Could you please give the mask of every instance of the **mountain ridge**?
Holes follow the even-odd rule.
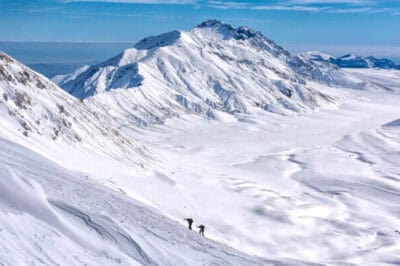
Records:
[[[217,20],[208,20],[188,31],[175,31],[146,38],[138,42],[134,48],[127,49],[116,56],[99,64],[90,67],[73,78],[60,79],[58,84],[69,93],[98,107],[108,109],[106,106],[101,107],[106,101],[118,110],[117,112],[137,125],[146,125],[163,123],[166,119],[190,113],[210,119],[218,118],[218,111],[232,116],[249,115],[262,111],[284,114],[309,111],[322,105],[334,103],[335,99],[319,91],[321,87],[352,82],[339,69],[328,65],[322,67],[313,62],[294,56],[258,32],[247,27],[235,27]],[[120,106],[122,102],[134,107],[129,110],[124,106]],[[101,94],[108,93],[109,98]]]
[[[339,67],[346,68],[367,68],[390,69],[400,69],[400,65],[398,65],[393,61],[389,59],[383,58],[377,58],[373,56],[363,56],[348,54],[338,57],[336,57],[316,51],[309,52],[301,53],[300,56],[312,61],[331,63]]]
[[[6,135],[12,140],[30,146],[31,142],[44,142],[53,145],[63,145],[72,146],[79,149],[96,151],[100,154],[106,154],[140,165],[152,157],[146,148],[134,140],[126,138],[117,128],[111,126],[109,118],[103,114],[95,112],[84,103],[67,93],[45,77],[35,72],[6,54],[0,51],[0,110],[2,135]],[[36,151],[42,151],[42,147],[35,147]]]

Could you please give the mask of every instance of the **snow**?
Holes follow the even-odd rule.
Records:
[[[82,178],[80,173],[70,171],[29,150],[11,142],[0,139],[0,168],[1,180],[0,211],[1,215],[0,224],[0,248],[1,252],[0,263],[7,265],[39,264],[48,263],[67,265],[177,265],[232,264],[240,265],[269,264],[267,260],[243,254],[228,247],[203,237],[144,205],[121,193],[114,192],[89,179]]]
[[[26,67],[5,54],[0,53],[0,118],[0,134],[5,138],[30,147],[34,150],[46,156],[51,157],[53,152],[57,154],[60,148],[73,151],[77,153],[91,153],[94,157],[99,156],[113,157],[118,160],[128,161],[140,168],[146,161],[151,160],[151,154],[140,144],[123,136],[117,128],[111,126],[110,118],[105,114],[95,113],[83,103],[62,90],[46,78]],[[72,164],[76,163],[73,156],[68,161]],[[65,161],[66,157],[59,161]]]
[[[259,118],[260,122],[256,124],[237,123],[231,124],[221,124],[190,118],[169,121],[165,126],[158,127],[152,135],[147,130],[143,141],[154,149],[169,170],[165,175],[174,182],[157,186],[157,191],[165,191],[154,196],[148,179],[141,185],[135,184],[134,192],[143,195],[152,195],[152,205],[169,213],[175,217],[187,216],[187,205],[193,211],[195,219],[201,217],[208,226],[209,235],[218,240],[226,242],[242,250],[271,258],[290,258],[341,265],[345,263],[365,264],[398,261],[398,235],[394,232],[400,226],[398,221],[399,179],[398,155],[400,150],[398,133],[390,135],[384,125],[399,118],[398,109],[399,95],[352,91],[345,91],[349,100],[338,109],[323,110],[306,116],[270,117]],[[129,190],[129,184],[123,183],[124,189]],[[153,182],[158,182],[155,176]]]
[[[52,78],[52,80],[56,83],[65,83],[69,81],[74,79],[83,72],[87,70],[90,66],[89,65],[85,65],[81,67],[80,67],[74,71],[74,72],[67,75],[57,75]]]
[[[388,59],[379,59],[372,56],[367,57],[349,54],[339,57],[334,57],[327,54],[324,54],[317,51],[312,51],[308,52],[300,53],[299,56],[303,58],[307,58],[309,60],[317,62],[322,62],[329,63],[339,66],[337,67],[350,68],[366,68],[387,69],[400,69],[400,65],[396,65],[396,63]]]
[[[321,83],[352,83],[338,68],[327,67],[323,69],[314,63],[291,55],[281,47],[265,37],[260,33],[246,27],[235,28],[219,21],[212,20],[203,23],[189,31],[176,31],[146,38],[131,48],[104,62],[90,67],[78,75],[74,74],[67,78],[54,80],[65,90],[78,98],[85,99],[91,108],[101,113],[109,109],[113,110],[111,114],[118,125],[124,121],[141,126],[148,126],[154,124],[161,124],[171,117],[178,117],[190,113],[210,119],[215,119],[214,110],[232,115],[253,114],[266,111],[275,113],[288,114],[295,112],[308,112],[318,107],[338,103],[330,96],[328,91],[321,93]]]
[[[206,224],[206,237],[234,247],[244,252],[284,263],[292,262],[319,263],[335,265],[397,264],[400,260],[399,234],[395,232],[400,226],[398,219],[400,190],[399,177],[400,130],[396,123],[399,119],[398,106],[400,96],[396,91],[383,89],[395,82],[399,72],[388,70],[373,72],[369,70],[358,70],[356,79],[377,84],[382,90],[358,90],[339,88],[328,88],[333,97],[342,99],[342,105],[323,108],[312,113],[285,116],[268,113],[260,113],[256,116],[241,116],[235,120],[224,118],[209,120],[188,114],[179,118],[168,119],[165,124],[134,130],[127,126],[124,131],[148,147],[161,163],[160,168],[142,177],[115,169],[111,178],[92,171],[89,175],[105,186],[142,201],[177,221],[185,217],[193,217],[195,222]]]
[[[135,48],[139,50],[148,50],[157,48],[170,45],[179,40],[181,34],[180,32],[175,30],[176,31],[174,31],[156,36],[148,37],[142,40],[135,45]]]
[[[4,54],[0,54],[0,93],[8,95],[0,100],[0,264],[125,265],[398,265],[400,261],[400,220],[400,130],[399,121],[400,83],[398,70],[358,69],[342,70],[323,62],[312,63],[306,58],[289,55],[253,30],[242,27],[236,29],[218,21],[209,21],[188,32],[180,32],[179,38],[162,37],[172,40],[149,50],[129,49],[104,63],[88,68],[70,80],[85,86],[67,86],[68,91],[85,100],[79,101],[46,79]],[[187,216],[206,226],[205,238],[187,229],[184,220]],[[59,128],[60,134],[55,138],[54,128]],[[262,99],[270,104],[261,108]],[[268,48],[259,50],[261,44]]]
[[[332,56],[328,54],[322,53],[318,51],[307,51],[309,52],[304,52],[299,54],[299,56],[303,57],[309,60],[322,61],[328,61],[332,59]]]
[[[400,92],[400,84],[399,75],[400,71],[391,69],[390,70],[378,69],[346,69],[345,71],[350,74],[356,78],[367,81],[372,84],[377,85],[384,89],[393,91]]]

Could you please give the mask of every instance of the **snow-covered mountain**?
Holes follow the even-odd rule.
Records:
[[[94,112],[82,102],[64,91],[49,80],[20,63],[4,53],[0,53],[0,132],[0,136],[33,147],[38,151],[48,148],[53,145],[63,145],[83,150],[95,151],[100,154],[105,154],[140,165],[152,156],[143,146],[132,139],[128,139],[121,134],[118,129],[111,126],[109,116]]]
[[[136,44],[134,48],[125,50],[115,57],[66,77],[58,77],[55,81],[68,92],[80,99],[87,99],[87,103],[105,111],[112,110],[109,114],[122,121],[143,125],[151,123],[163,123],[167,117],[179,116],[186,113],[193,113],[209,118],[218,118],[222,115],[245,115],[265,111],[279,113],[302,112],[335,100],[320,91],[320,87],[329,84],[341,84],[347,77],[337,68],[330,66],[323,68],[314,62],[292,55],[260,33],[246,27],[235,27],[216,20],[209,20],[188,31],[175,31],[146,38]]]
[[[101,64],[78,70],[71,75],[56,78],[76,99],[48,80],[3,53],[0,58],[0,265],[51,264],[74,265],[397,265],[400,260],[399,227],[400,178],[399,71],[379,69],[342,69],[330,63],[312,60],[304,56],[293,56],[257,32],[244,27],[234,28],[218,21],[208,21],[187,32],[176,31],[142,40],[136,46]],[[197,225],[206,224],[206,237],[186,228],[184,217],[192,217]],[[343,103],[309,113],[304,112],[339,100]],[[136,127],[151,123],[158,123],[150,127]]]
[[[111,189],[104,185],[101,178],[111,173],[111,179],[118,180],[129,172],[129,180],[133,180],[145,172],[140,172],[140,168],[150,169],[158,164],[147,149],[131,137],[127,138],[113,127],[107,114],[95,113],[84,103],[76,99],[48,80],[4,53],[0,53],[0,217],[0,265],[18,265],[52,263],[63,265],[267,265],[274,265],[281,262],[249,255],[199,235],[147,205],[134,199],[121,188]],[[83,164],[93,164],[97,160],[94,167],[82,169],[79,165],[70,165],[77,160],[84,160]],[[287,265],[304,265],[301,261],[290,259],[283,259]],[[131,164],[141,164],[138,170]],[[103,169],[110,169],[109,173],[103,173]],[[116,166],[115,159],[121,163]],[[60,161],[61,156],[67,160]]]
[[[315,51],[310,52],[306,52],[299,55],[302,57],[312,61],[323,62],[331,63],[338,66],[344,68],[371,68],[392,69],[400,69],[400,65],[396,65],[396,63],[388,59],[379,59],[371,56],[366,57],[348,54],[340,57],[335,57]]]

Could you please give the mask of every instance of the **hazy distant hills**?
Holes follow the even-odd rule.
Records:
[[[92,65],[108,58],[116,54],[125,49],[132,47],[134,44],[127,42],[45,42],[0,42],[0,51],[4,51],[4,52],[28,66],[34,70],[48,77],[52,77],[56,75],[71,73],[76,69],[84,65]]]
[[[317,51],[313,51],[299,54],[303,57],[313,61],[324,62],[333,64],[343,68],[370,68],[393,69],[400,69],[400,65],[397,64],[393,61],[388,59],[382,58],[378,58],[371,56],[363,56],[348,54],[340,57],[336,57],[326,54],[321,53]]]

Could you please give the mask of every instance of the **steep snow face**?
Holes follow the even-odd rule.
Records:
[[[81,68],[69,75],[59,76],[54,78],[53,81],[59,84],[62,84],[64,89],[71,94],[78,98],[83,99],[93,95],[117,88],[130,88],[140,86],[143,78],[138,73],[138,65],[136,62],[138,59],[143,57],[146,53],[132,49],[128,49],[118,55],[100,64]]]
[[[343,68],[370,68],[393,69],[400,69],[400,65],[397,65],[392,61],[388,59],[380,59],[370,56],[366,57],[348,54],[340,57],[335,57],[315,51],[312,52],[308,52],[302,53],[301,52],[300,57],[306,58],[312,61],[325,62],[333,64]]]
[[[331,84],[339,80],[336,76],[340,70],[334,67],[322,72],[319,65],[293,56],[260,33],[246,27],[235,28],[219,21],[211,20],[201,24],[190,31],[176,31],[145,39],[139,42],[134,48],[126,50],[117,56],[103,63],[93,66],[76,76],[60,82],[60,86],[76,97],[87,100],[88,104],[102,111],[113,110],[109,113],[121,124],[134,124],[144,126],[155,123],[162,123],[168,118],[188,113],[196,114],[209,118],[216,118],[223,112],[228,116],[236,116],[251,115],[264,111],[284,114],[307,111],[327,103],[332,103],[334,99],[320,92],[321,82]]]
[[[26,67],[4,53],[0,53],[0,136],[31,146],[35,146],[35,150],[43,151],[53,145],[63,145],[83,150],[89,150],[123,159],[136,164],[142,164],[150,154],[147,150],[133,140],[127,140],[117,129],[110,126],[107,115],[93,112],[83,103],[65,92],[49,80]]]

